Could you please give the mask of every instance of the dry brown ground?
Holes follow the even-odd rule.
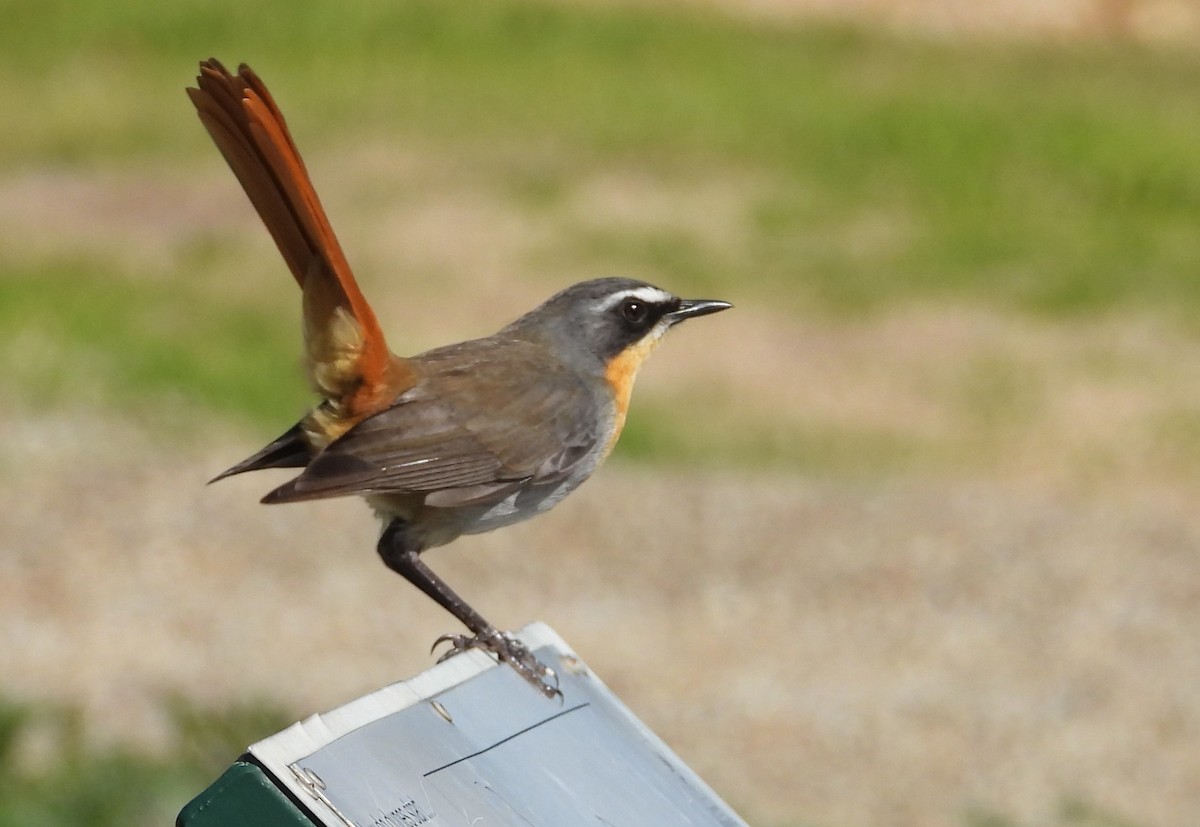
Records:
[[[1195,634],[1200,625],[1200,523],[1191,504],[1154,496],[1057,496],[997,482],[849,485],[786,476],[672,474],[615,464],[545,519],[431,553],[432,563],[498,622],[514,626],[536,617],[552,623],[627,702],[729,800],[759,823],[956,826],[970,808],[991,809],[1030,824],[1051,823],[1064,800],[1077,798],[1138,825],[1185,826],[1200,809],[1200,651]],[[254,505],[270,479],[243,479],[206,489],[201,480],[251,446],[231,439],[179,452],[160,438],[121,424],[66,416],[1,421],[8,442],[0,491],[7,508],[0,572],[0,620],[8,639],[0,654],[6,692],[84,703],[96,738],[151,738],[162,731],[160,696],[182,690],[210,703],[274,696],[302,714],[328,708],[426,667],[428,643],[450,626],[442,611],[383,569],[371,552],[376,528],[357,502],[271,508]]]
[[[854,324],[786,317],[752,301],[710,323],[708,336],[681,330],[646,369],[633,407],[697,401],[704,387],[723,400],[697,411],[696,428],[769,417],[785,432],[894,433],[924,445],[932,458],[883,476],[663,472],[615,463],[547,518],[432,553],[431,562],[497,622],[514,627],[536,617],[552,624],[654,729],[740,810],[760,823],[953,826],[975,807],[1032,824],[1052,823],[1062,801],[1075,798],[1141,826],[1186,827],[1200,811],[1200,530],[1193,422],[1200,403],[1200,348],[1193,338],[1140,318],[1054,325],[969,307],[909,307]],[[382,568],[372,551],[376,530],[364,507],[354,502],[268,508],[254,504],[274,479],[262,475],[205,488],[203,481],[274,434],[231,433],[227,426],[160,428],[143,414],[87,416],[79,408],[32,414],[10,398],[0,410],[0,501],[7,503],[0,544],[0,672],[6,692],[83,702],[95,737],[153,739],[162,732],[161,694],[180,689],[212,702],[279,697],[301,714],[328,708],[426,667],[428,642],[449,628],[445,614]],[[329,193],[353,256],[365,272],[437,273],[429,282],[367,285],[385,320],[405,320],[405,335],[419,345],[486,329],[537,297],[520,272],[554,231],[432,158],[396,155],[381,175],[369,149]],[[0,185],[0,220],[32,256],[72,249],[109,257],[125,249],[170,277],[174,251],[201,230],[246,255],[246,266],[290,288],[255,226],[222,206],[234,192],[216,163],[201,175],[112,172],[91,180],[10,179]],[[754,182],[717,174],[691,186],[613,170],[579,181],[557,221],[631,224],[666,219],[701,244],[735,228]],[[274,290],[230,271],[219,283],[275,302]],[[383,199],[393,176],[438,196]],[[462,299],[452,335],[436,308]],[[654,204],[702,205],[672,212]]]

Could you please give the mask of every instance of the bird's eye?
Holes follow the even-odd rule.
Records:
[[[620,306],[620,311],[622,316],[625,321],[631,324],[640,324],[646,321],[648,313],[648,308],[645,302],[641,300],[633,298],[626,298]]]

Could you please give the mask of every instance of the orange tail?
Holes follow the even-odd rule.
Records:
[[[234,76],[216,58],[201,62],[197,88],[187,90],[201,120],[245,190],[303,292],[304,328],[309,379],[315,390],[331,404],[332,428],[340,431],[355,421],[386,406],[403,381],[403,361],[391,355],[373,312],[360,291],[279,110],[263,82],[243,63]]]

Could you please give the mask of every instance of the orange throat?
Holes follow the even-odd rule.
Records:
[[[608,362],[604,374],[614,396],[614,417],[612,434],[605,448],[604,457],[610,453],[623,429],[626,419],[633,387],[638,371],[646,359],[662,340],[662,333],[650,335],[620,353]]]

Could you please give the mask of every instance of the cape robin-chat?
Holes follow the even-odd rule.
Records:
[[[187,89],[201,119],[272,236],[302,292],[305,362],[309,381],[321,401],[286,433],[215,479],[262,468],[302,468],[300,474],[267,494],[262,502],[281,503],[354,494],[363,496],[385,523],[377,549],[383,561],[459,619],[472,635],[445,635],[452,653],[474,647],[488,650],[550,696],[555,675],[510,634],[502,633],[473,609],[422,561],[421,553],[465,534],[486,532],[545,512],[588,478],[610,452],[623,427],[637,370],[667,331],[681,321],[730,308],[726,301],[682,299],[649,283],[623,278],[594,279],[570,286],[491,336],[440,347],[408,358],[393,354],[346,261],[278,107],[259,77],[244,64],[233,74],[212,58],[201,63],[197,88]]]

